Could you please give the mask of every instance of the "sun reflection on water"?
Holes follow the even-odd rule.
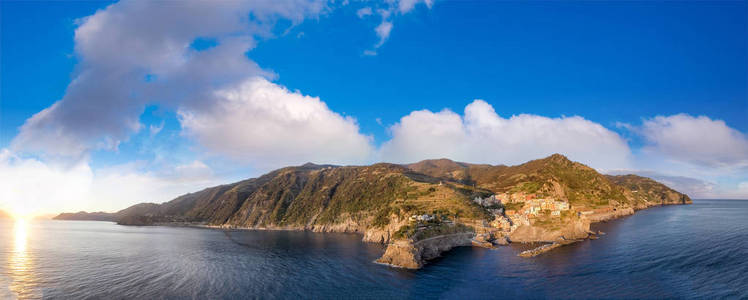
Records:
[[[14,246],[10,254],[8,261],[8,269],[11,280],[10,291],[16,295],[20,299],[33,299],[40,298],[35,288],[37,284],[33,268],[32,258],[28,250],[29,221],[24,219],[18,218],[14,225]]]

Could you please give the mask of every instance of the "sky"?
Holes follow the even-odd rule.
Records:
[[[0,208],[20,214],[42,214],[66,211],[115,211],[140,202],[164,202],[184,193],[257,176],[277,168],[309,162],[354,165],[381,162],[405,163],[443,157],[466,162],[515,165],[558,152],[607,174],[638,174],[654,178],[695,198],[748,199],[748,2],[607,1],[581,2],[392,0],[386,1],[262,0],[212,2],[0,1]]]

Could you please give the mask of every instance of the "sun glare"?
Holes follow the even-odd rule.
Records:
[[[28,240],[30,233],[30,226],[29,221],[22,216],[16,219],[14,226],[14,237],[15,241],[14,246],[7,261],[7,268],[11,281],[9,287],[10,291],[16,295],[20,299],[32,299],[41,298],[37,286],[37,281],[33,267],[32,256],[29,251],[28,244]]]
[[[32,210],[27,207],[19,206],[14,206],[10,211],[10,213],[13,218],[14,219],[18,221],[20,220],[26,222],[30,221],[34,216]]]
[[[29,224],[27,219],[23,218],[16,218],[14,229],[15,242],[15,246],[14,250],[17,252],[25,252],[26,245],[27,241],[28,228]]]

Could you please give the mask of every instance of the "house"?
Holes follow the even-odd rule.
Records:
[[[497,205],[501,202],[496,199],[495,195],[491,195],[491,196],[484,199],[485,198],[480,197],[476,197],[472,200],[476,203],[482,206],[488,206]]]
[[[560,210],[569,210],[570,208],[568,203],[567,202],[559,201],[555,201],[555,209]]]
[[[525,209],[524,213],[528,215],[536,215],[540,212],[541,208],[539,206],[535,206],[533,205]]]
[[[410,217],[410,220],[413,221],[430,221],[435,219],[433,215],[425,214],[421,215],[414,215]]]

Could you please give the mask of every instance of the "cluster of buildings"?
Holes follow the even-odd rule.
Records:
[[[524,206],[520,210],[521,214],[529,216],[536,216],[543,210],[550,210],[552,216],[560,216],[561,211],[566,211],[570,209],[569,203],[563,201],[559,201],[552,199],[534,199],[529,201],[524,202]]]
[[[500,193],[493,196],[494,197],[499,201],[504,204],[511,203],[525,202],[528,201],[533,200],[537,197],[536,196],[535,194],[528,194],[521,192],[517,192],[519,193]]]
[[[413,215],[408,219],[413,222],[418,221],[423,221],[423,222],[435,220],[433,219],[437,218],[433,215],[428,214],[425,214],[421,215]]]
[[[536,217],[543,211],[550,211],[550,215],[556,217],[560,217],[562,212],[570,210],[571,208],[568,202],[560,201],[550,198],[537,198],[535,194],[528,194],[520,192],[521,193],[499,193],[486,198],[478,197],[473,198],[474,202],[484,207],[491,208],[489,211],[494,214],[495,218],[490,224],[491,227],[507,231],[511,231],[522,225],[531,225],[531,219]],[[523,205],[518,209],[504,209],[505,205],[513,203],[520,203]]]
[[[484,198],[477,196],[472,200],[479,205],[486,207],[498,205],[502,203],[501,200],[497,199],[495,195],[491,195],[491,196],[484,199]]]

